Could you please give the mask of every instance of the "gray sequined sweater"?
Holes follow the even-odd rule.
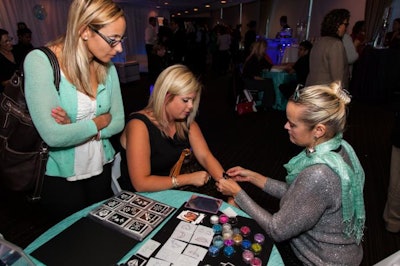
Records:
[[[257,204],[242,189],[235,197],[236,203],[257,222],[274,241],[278,242],[290,239],[291,246],[297,257],[306,265],[360,265],[363,254],[362,244],[357,245],[355,239],[346,237],[343,233],[344,227],[342,216],[341,198],[341,185],[340,178],[326,164],[317,164],[304,169],[290,186],[283,182],[268,178],[263,190],[267,193],[280,199],[280,210],[273,215]],[[344,157],[345,161],[349,163],[348,157],[343,148],[339,153]]]

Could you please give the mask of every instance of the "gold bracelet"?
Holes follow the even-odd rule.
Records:
[[[177,176],[173,176],[171,177],[172,179],[172,184],[173,188],[178,188],[179,187],[179,183],[176,177]]]

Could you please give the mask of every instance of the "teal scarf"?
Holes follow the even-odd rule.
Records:
[[[358,245],[362,239],[365,220],[365,211],[364,206],[363,191],[365,176],[361,165],[352,147],[342,138],[342,134],[337,134],[334,138],[315,147],[315,152],[307,154],[306,150],[303,151],[284,165],[288,173],[286,181],[289,185],[293,182],[300,172],[311,165],[320,164],[325,164],[331,168],[341,179],[342,200],[343,220],[345,224],[345,230],[344,232],[346,236],[355,236]],[[352,169],[337,152],[333,152],[341,146],[344,148],[348,154],[354,169]]]

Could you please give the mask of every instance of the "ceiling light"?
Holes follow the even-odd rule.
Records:
[[[206,9],[207,8],[210,8],[212,6],[209,4],[205,4]]]
[[[198,8],[196,8],[192,9],[196,12],[198,11]]]
[[[164,2],[164,5],[169,5],[169,3],[168,2]]]
[[[186,14],[188,14],[190,12],[186,10],[186,11],[183,12]]]
[[[223,0],[221,0],[220,3],[222,4],[226,4],[227,1]]]

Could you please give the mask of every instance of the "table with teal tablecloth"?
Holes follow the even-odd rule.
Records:
[[[80,211],[68,217],[48,230],[28,246],[24,251],[28,254],[30,254],[79,220],[87,215],[92,210],[103,203],[99,202]],[[194,193],[185,191],[173,190],[166,190],[164,191],[156,192],[138,193],[138,194],[169,205],[173,207],[178,208],[191,197]],[[126,255],[121,258],[120,263],[126,262],[132,255],[134,255],[145,242],[150,239],[167,223],[168,219],[166,219],[160,226],[153,231],[142,241],[133,247]],[[275,266],[284,265],[281,256],[274,245],[267,265]],[[246,213],[224,202],[221,208],[222,211],[228,207],[232,207],[238,215],[245,217],[249,217]],[[45,265],[33,257],[32,258],[37,265]]]
[[[262,77],[264,78],[268,78],[272,79],[274,87],[275,95],[275,103],[273,106],[274,109],[284,111],[286,110],[287,100],[280,91],[279,86],[282,84],[294,82],[296,81],[296,75],[294,74],[290,74],[284,71],[277,72],[273,71],[263,71],[262,73]]]

